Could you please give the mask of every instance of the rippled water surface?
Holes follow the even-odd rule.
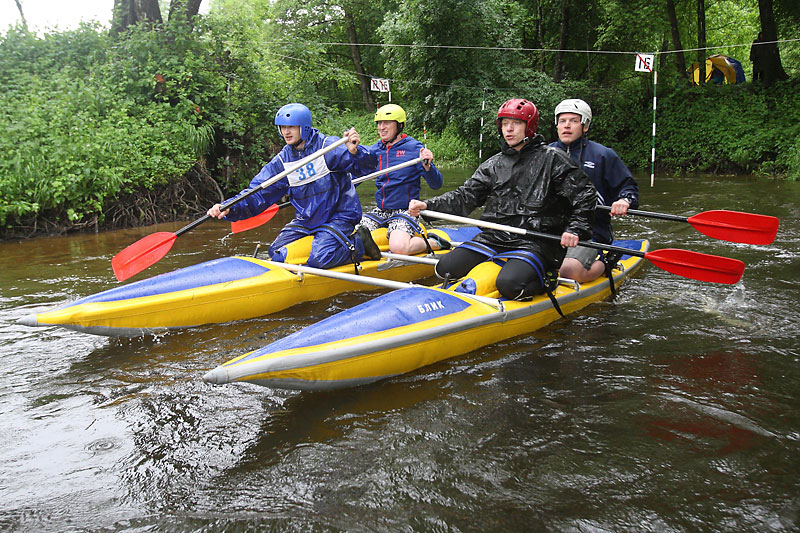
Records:
[[[0,530],[25,531],[777,531],[797,530],[800,520],[800,388],[798,299],[800,295],[800,184],[758,178],[689,176],[640,180],[643,209],[686,215],[712,209],[731,209],[779,216],[782,226],[773,245],[754,246],[711,240],[685,224],[630,217],[616,225],[618,238],[650,238],[652,248],[681,248],[742,259],[748,265],[742,282],[732,286],[689,281],[648,265],[616,297],[539,331],[367,387],[324,393],[287,392],[245,384],[214,386],[200,380],[203,373],[225,361],[371,297],[366,292],[300,305],[269,317],[142,338],[110,339],[57,328],[31,328],[16,324],[18,317],[116,286],[109,260],[125,246],[154,231],[175,231],[181,224],[88,235],[0,243],[0,352],[5,377],[0,396]],[[251,252],[259,240],[269,241],[291,214],[280,213],[268,227],[231,236],[223,223],[210,222],[179,238],[170,253],[137,279],[222,256]],[[446,175],[451,187],[464,178],[463,172]]]

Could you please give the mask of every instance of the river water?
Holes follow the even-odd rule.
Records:
[[[630,217],[615,224],[618,238],[650,238],[652,248],[681,248],[742,259],[748,267],[737,285],[703,283],[671,275],[649,263],[616,297],[542,330],[370,386],[326,393],[279,391],[248,384],[216,386],[202,382],[203,373],[225,361],[371,297],[365,292],[302,305],[270,317],[143,338],[111,339],[55,328],[30,328],[16,324],[16,318],[117,285],[109,260],[125,246],[154,231],[174,231],[184,224],[0,244],[0,352],[5,377],[0,392],[0,531],[796,531],[800,525],[800,369],[798,301],[800,286],[800,184],[753,177],[659,176],[653,188],[640,176],[642,209],[686,215],[717,208],[776,215],[782,222],[775,244],[760,246],[726,243],[703,236],[686,224]],[[179,238],[170,253],[146,272],[148,276],[222,256],[251,252],[259,240],[269,241],[291,214],[280,213],[268,227],[230,236],[224,223],[210,222]],[[450,188],[464,179],[464,171],[445,173]]]

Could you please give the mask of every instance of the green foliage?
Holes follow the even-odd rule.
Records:
[[[582,4],[567,3],[568,19],[562,19],[562,0],[374,0],[311,0],[302,4],[289,0],[217,0],[208,17],[197,17],[191,25],[178,20],[152,28],[134,27],[114,38],[97,25],[38,36],[16,26],[0,36],[0,169],[0,226],[7,227],[44,219],[75,226],[102,223],[109,204],[130,193],[139,195],[180,183],[196,169],[207,168],[225,194],[238,191],[283,144],[271,118],[284,103],[298,101],[311,107],[315,125],[326,134],[338,135],[355,125],[367,145],[377,141],[372,108],[366,111],[348,42],[401,45],[358,47],[366,74],[391,79],[392,101],[403,106],[409,115],[406,132],[431,147],[438,165],[474,165],[498,151],[495,112],[507,98],[524,97],[538,104],[541,134],[549,141],[556,139],[552,110],[561,99],[578,97],[590,102],[595,116],[589,136],[615,149],[631,168],[649,168],[652,125],[652,79],[634,71],[631,54],[588,54],[578,50],[657,51],[672,39],[663,6],[639,0],[597,0]],[[768,88],[753,85],[688,87],[669,56],[660,56],[657,163],[660,168],[693,171],[760,172],[800,178],[800,109],[794,80]],[[758,31],[758,5],[724,0],[707,5],[708,45],[740,60],[749,76],[748,46]],[[797,2],[774,0],[780,39],[800,37]],[[685,49],[696,45],[694,0],[675,0],[679,28]],[[568,24],[564,82],[555,83],[551,76],[563,22]],[[787,42],[780,50],[788,74],[796,76],[800,47]],[[380,104],[387,102],[387,93],[371,93]]]

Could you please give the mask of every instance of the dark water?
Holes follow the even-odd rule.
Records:
[[[279,392],[246,384],[211,386],[200,379],[205,370],[370,297],[366,292],[303,305],[267,318],[173,333],[157,338],[117,340],[53,328],[29,328],[14,324],[17,317],[116,285],[109,263],[116,252],[157,228],[0,244],[0,349],[5,379],[0,391],[0,531],[791,531],[800,525],[800,364],[798,303],[800,274],[800,184],[768,179],[694,176],[641,181],[643,209],[687,215],[710,209],[733,209],[779,216],[782,225],[774,245],[752,246],[715,241],[682,224],[630,217],[617,225],[618,237],[648,237],[653,249],[675,247],[738,258],[748,263],[743,281],[731,287],[682,279],[648,264],[615,300],[595,305],[569,321],[372,386],[329,393]],[[250,252],[258,239],[269,240],[290,215],[282,212],[270,227],[228,237],[223,223],[208,223],[179,238],[170,254],[146,273],[151,275],[221,256]],[[463,180],[463,173],[449,173],[448,182]],[[157,227],[171,232],[183,224]]]

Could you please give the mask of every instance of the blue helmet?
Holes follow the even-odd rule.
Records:
[[[285,105],[278,110],[275,117],[275,123],[280,133],[280,126],[300,126],[301,130],[301,140],[306,141],[312,136],[312,116],[310,110],[302,104],[298,103],[291,103]]]

